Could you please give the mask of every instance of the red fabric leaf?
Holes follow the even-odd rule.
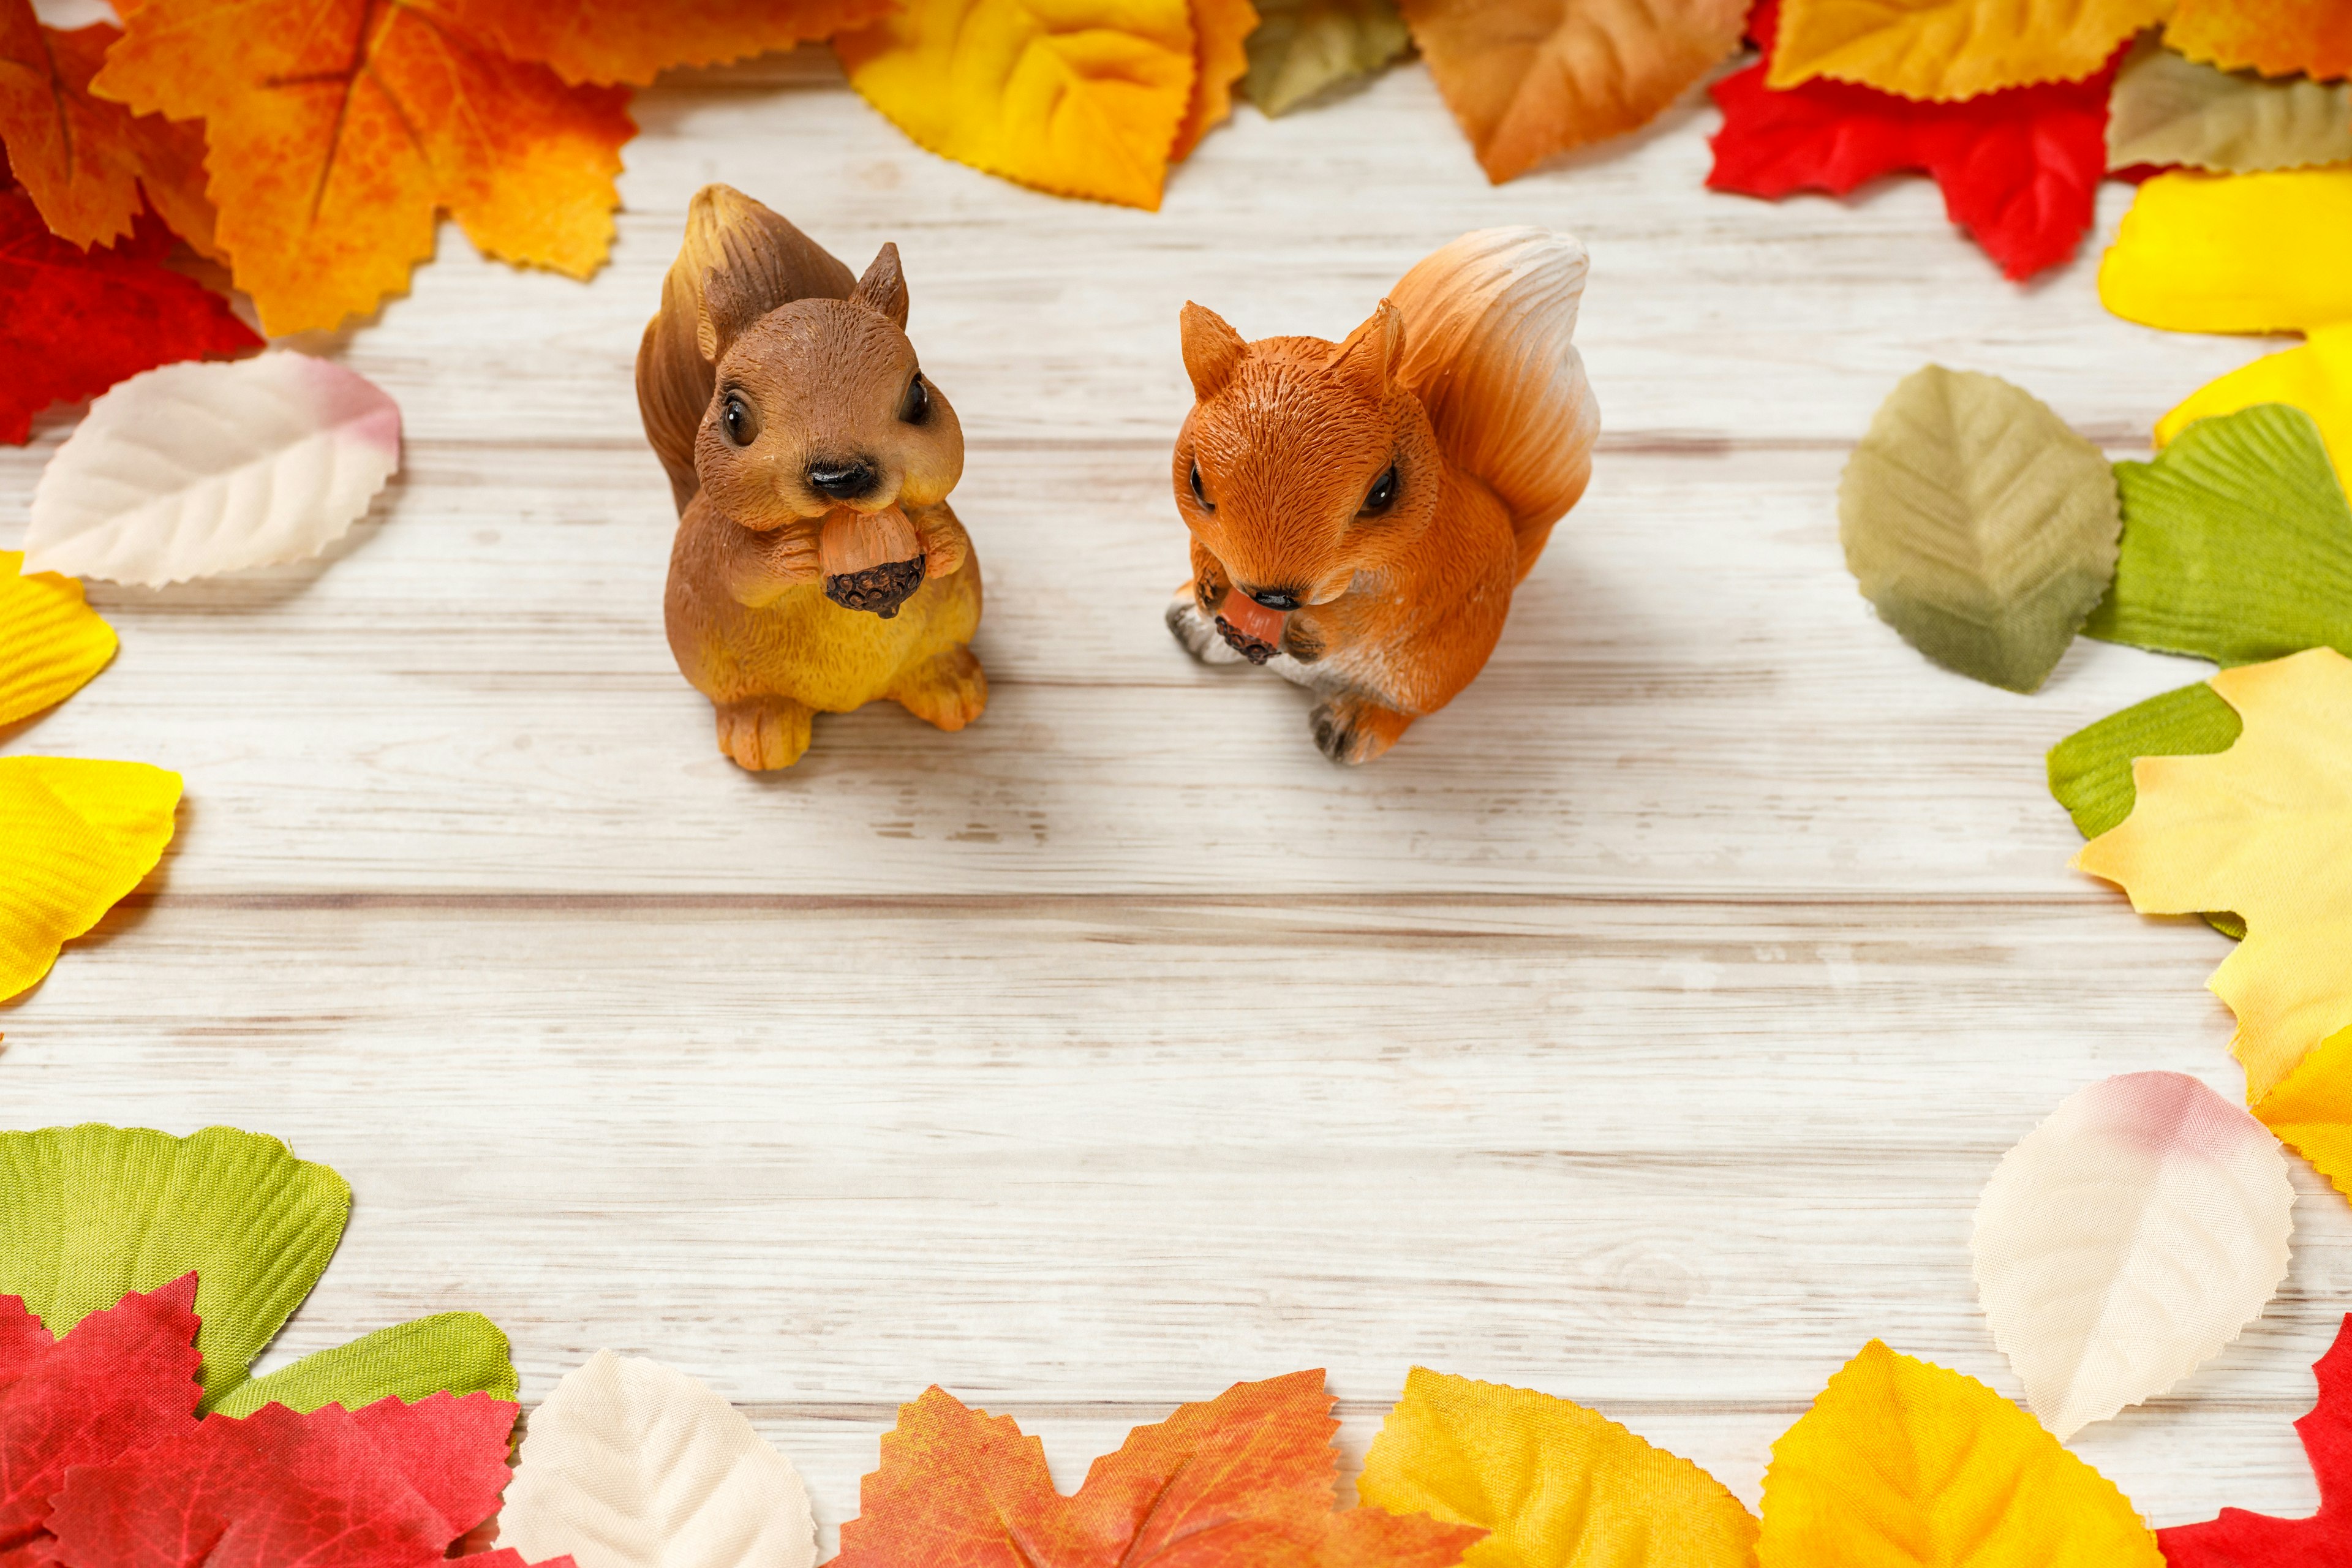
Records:
[[[2171,1568],[2337,1568],[2352,1560],[2352,1315],[2348,1315],[2330,1350],[2315,1365],[2319,1393],[2314,1408],[2294,1424],[2316,1479],[2321,1502],[2317,1513],[2301,1520],[2284,1520],[2226,1507],[2214,1521],[2158,1531],[2158,1542]]]
[[[51,235],[30,199],[19,189],[0,190],[0,441],[17,445],[28,439],[31,415],[52,403],[90,397],[138,372],[179,360],[236,353],[261,345],[261,339],[233,314],[225,298],[155,262],[172,242],[159,222],[145,215],[131,237],[116,247],[82,249]]]
[[[438,1568],[450,1543],[497,1508],[516,1405],[484,1394],[442,1394],[408,1406],[393,1398],[352,1414],[331,1405],[305,1415],[271,1405],[241,1420],[211,1416],[125,1460],[75,1468],[68,1476],[50,1521],[57,1559],[68,1568]]]
[[[69,1466],[108,1462],[148,1443],[194,1429],[201,1356],[194,1347],[196,1276],[193,1273],[145,1295],[129,1294],[112,1308],[90,1314],[61,1340],[55,1340],[16,1296],[0,1296],[0,1563],[44,1553],[52,1503]]]
[[[1843,195],[1868,179],[1896,171],[1919,171],[1936,177],[1945,195],[1948,215],[2000,263],[2006,275],[2020,280],[2071,257],[2093,221],[2095,189],[2105,172],[2106,105],[2114,66],[2089,79],[2006,89],[1956,102],[1923,102],[1822,78],[1782,91],[1766,88],[1767,60],[1721,79],[1711,89],[1726,117],[1712,142],[1716,159],[1707,183],[1713,188],[1774,198],[1808,188]],[[1777,27],[1777,0],[1766,0],[1750,22],[1751,36],[1769,39]]]

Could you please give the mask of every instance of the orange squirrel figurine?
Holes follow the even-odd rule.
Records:
[[[1312,724],[1318,746],[1335,762],[1365,763],[1390,749],[1415,719],[1441,709],[1477,676],[1499,638],[1514,589],[1532,567],[1553,526],[1579,500],[1588,480],[1599,416],[1572,334],[1588,261],[1577,240],[1528,226],[1468,233],[1419,262],[1343,343],[1297,336],[1246,342],[1214,312],[1188,302],[1181,315],[1182,356],[1197,398],[1175,444],[1172,485],[1192,540],[1192,576],[1168,610],[1167,623],[1181,645],[1202,662],[1265,664],[1319,696]]]
[[[680,510],[665,604],[668,639],[681,672],[715,704],[719,748],[747,770],[789,768],[808,747],[813,711],[847,711],[885,698],[944,731],[961,730],[984,709],[986,679],[967,645],[982,615],[981,572],[966,532],[944,500],[961,476],[962,437],[953,408],[923,374],[905,331],[908,299],[895,246],[886,244],[860,279],[781,216],[726,185],[711,184],[692,198],[683,247],[665,279],[661,309],[646,326],[635,365],[641,416]]]

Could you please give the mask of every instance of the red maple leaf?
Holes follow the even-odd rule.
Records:
[[[28,439],[31,415],[52,403],[91,397],[133,374],[177,360],[237,353],[261,345],[262,339],[233,314],[225,298],[158,263],[173,240],[152,215],[142,215],[131,237],[114,247],[79,247],[53,235],[22,189],[0,189],[0,441],[17,445]]]
[[[2317,1513],[2304,1519],[2285,1520],[2226,1507],[2214,1521],[2158,1531],[2158,1542],[2171,1568],[2337,1568],[2352,1560],[2352,1315],[2348,1315],[2330,1350],[2315,1364],[2319,1394],[2314,1408],[2294,1424],[2315,1474],[2321,1500]]]
[[[2105,174],[2106,107],[2114,65],[2086,80],[2011,89],[1954,102],[1924,102],[1822,78],[1780,91],[1764,85],[1770,50],[1764,61],[1717,81],[1711,89],[1725,115],[1724,126],[1711,141],[1716,161],[1706,182],[1713,188],[1771,198],[1811,188],[1842,195],[1878,175],[1911,170],[1932,174],[1944,192],[1948,217],[1972,236],[2017,280],[2070,258],[2093,221],[2096,186]],[[1750,20],[1750,37],[1769,40],[1777,32],[1777,0],[1765,0]]]

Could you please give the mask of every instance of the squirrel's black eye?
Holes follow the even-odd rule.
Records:
[[[1396,467],[1392,464],[1376,481],[1368,493],[1360,509],[1363,513],[1376,513],[1386,510],[1395,500],[1401,485]]]
[[[720,423],[723,434],[730,444],[740,448],[750,446],[757,437],[760,430],[759,416],[750,402],[739,394],[730,392],[726,396],[720,410]]]
[[[929,410],[929,397],[922,376],[919,372],[908,384],[898,412],[898,418],[905,423],[917,426],[925,423]]]
[[[1197,502],[1205,510],[1214,511],[1214,503],[1208,500],[1205,494],[1200,469],[1196,461],[1191,465],[1189,479],[1191,489]]]

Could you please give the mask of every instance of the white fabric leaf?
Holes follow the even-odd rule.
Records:
[[[99,398],[43,472],[32,500],[23,569],[151,585],[312,556],[346,531],[399,465],[400,414],[392,399],[362,376],[323,360],[282,351],[240,361],[176,363],[131,377]]]
[[[2003,1157],[1979,1201],[1974,1231],[1975,1280],[1996,1342],[2023,1381],[2033,1411],[2059,1438],[2166,1390],[2235,1338],[2269,1300],[2287,1271],[2294,1193],[2278,1140],[2253,1117],[2185,1074],[2154,1071],[2116,1076],[2077,1092]]]
[[[796,1471],[727,1401],[699,1382],[655,1362],[602,1352],[565,1376],[529,1419],[518,1467],[499,1517],[499,1546],[515,1548],[530,1563],[569,1553],[580,1568],[811,1568],[816,1551],[814,1524],[805,1488]]]

